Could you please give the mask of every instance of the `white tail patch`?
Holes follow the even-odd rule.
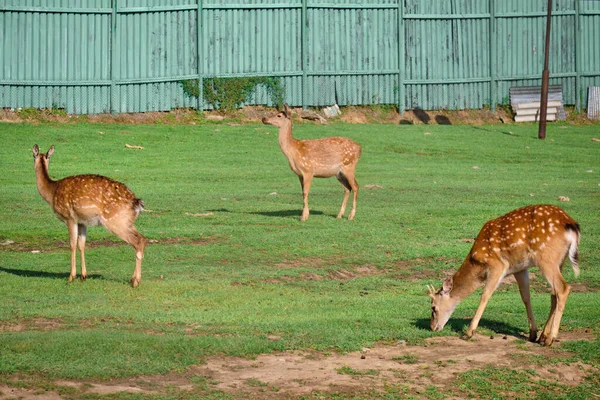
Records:
[[[578,232],[573,230],[565,230],[565,236],[570,243],[569,252],[568,250],[568,255],[575,277],[578,277],[580,273],[578,262],[578,248],[580,236]]]

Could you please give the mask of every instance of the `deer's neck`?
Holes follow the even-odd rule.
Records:
[[[458,301],[462,301],[466,297],[476,290],[483,283],[484,272],[479,264],[471,262],[470,255],[463,263],[457,272],[453,275],[453,287],[450,296]]]
[[[292,127],[291,123],[280,128],[279,133],[279,144],[282,151],[288,159],[293,158],[294,154],[294,150],[295,150],[297,146],[298,140],[294,139],[292,135]]]
[[[47,166],[42,162],[36,162],[35,168],[36,176],[36,182],[38,190],[40,194],[45,201],[52,205],[53,200],[57,185],[57,182],[52,180],[49,176]]]

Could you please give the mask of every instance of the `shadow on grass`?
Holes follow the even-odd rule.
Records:
[[[23,270],[1,267],[0,268],[0,272],[8,273],[16,276],[46,278],[57,279],[61,278],[67,280],[69,276],[69,272],[63,272],[59,273],[42,271],[28,270]],[[103,279],[102,275],[96,274],[92,274],[87,277],[89,279]]]
[[[249,214],[266,216],[269,217],[289,217],[300,218],[302,214],[302,209],[295,209],[293,210],[267,211],[249,212]],[[324,213],[320,211],[316,211],[310,210],[310,215],[324,215]]]
[[[257,215],[271,217],[289,218],[293,217],[296,218],[300,218],[302,214],[302,209],[296,209],[292,210],[266,211],[243,212],[246,214]],[[233,213],[233,211],[226,209],[215,209],[213,210],[209,210],[210,212],[221,213]],[[323,211],[316,211],[310,210],[310,215],[324,215]],[[331,215],[333,218],[337,217],[337,215]]]
[[[508,335],[527,340],[529,336],[524,336],[519,328],[506,324],[507,323],[481,318],[478,328],[478,333],[482,328],[487,329],[497,333],[497,334]],[[455,332],[461,335],[465,333],[470,323],[470,319],[461,319],[451,318],[446,325],[446,327],[450,327],[451,331]],[[430,319],[421,318],[414,321],[414,326],[420,329],[430,330]]]

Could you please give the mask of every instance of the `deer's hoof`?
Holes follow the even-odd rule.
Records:
[[[529,341],[534,343],[537,342],[537,332],[531,332],[528,339]]]
[[[130,281],[131,286],[134,288],[138,287],[140,283],[140,279],[135,278],[131,278]]]
[[[73,282],[76,278],[76,276],[70,275],[68,279],[68,282]]]
[[[81,275],[80,278],[81,281],[85,281],[87,278],[87,274],[85,275]]]
[[[546,337],[543,333],[537,341],[540,345],[545,346],[551,346],[553,343],[553,339],[550,337]]]

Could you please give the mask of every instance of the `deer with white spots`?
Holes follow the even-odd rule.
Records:
[[[78,246],[81,257],[81,279],[85,280],[87,275],[84,252],[87,233],[87,226],[102,225],[108,230],[134,247],[136,252],[136,265],[129,284],[136,288],[141,282],[141,266],[147,239],[136,230],[133,223],[144,207],[143,201],[139,199],[123,184],[106,177],[97,175],[83,175],[71,176],[55,181],[50,178],[48,170],[50,158],[54,151],[53,145],[46,154],[40,152],[38,145],[33,146],[34,165],[38,191],[44,200],[49,203],[57,217],[68,225],[71,253],[71,266],[69,282],[73,281],[76,277],[76,251]]]
[[[529,324],[529,340],[550,346],[557,336],[566,301],[571,289],[561,274],[561,268],[568,255],[575,277],[579,276],[578,257],[578,246],[580,238],[580,228],[577,222],[570,217],[560,208],[552,205],[531,205],[516,210],[484,224],[463,264],[454,275],[444,281],[441,289],[437,291],[430,285],[429,294],[432,302],[430,328],[435,331],[442,330],[459,303],[481,285],[485,284],[479,305],[465,335],[466,338],[471,338],[477,328],[485,308],[491,296],[500,284],[503,278],[512,274],[518,283],[520,294],[526,308]],[[539,338],[537,338],[537,328],[531,306],[528,269],[536,265],[551,287],[551,307],[548,320]]]
[[[308,197],[313,177],[324,178],[335,176],[344,188],[345,192],[343,201],[337,218],[342,218],[345,212],[350,193],[353,192],[353,204],[348,219],[354,220],[359,186],[355,178],[355,170],[361,154],[361,146],[350,139],[343,137],[333,137],[309,140],[297,140],[292,135],[291,109],[286,103],[284,111],[269,118],[263,117],[262,123],[279,127],[279,144],[282,151],[287,158],[292,171],[298,176],[301,184],[304,204],[301,221],[308,220],[309,214]]]

